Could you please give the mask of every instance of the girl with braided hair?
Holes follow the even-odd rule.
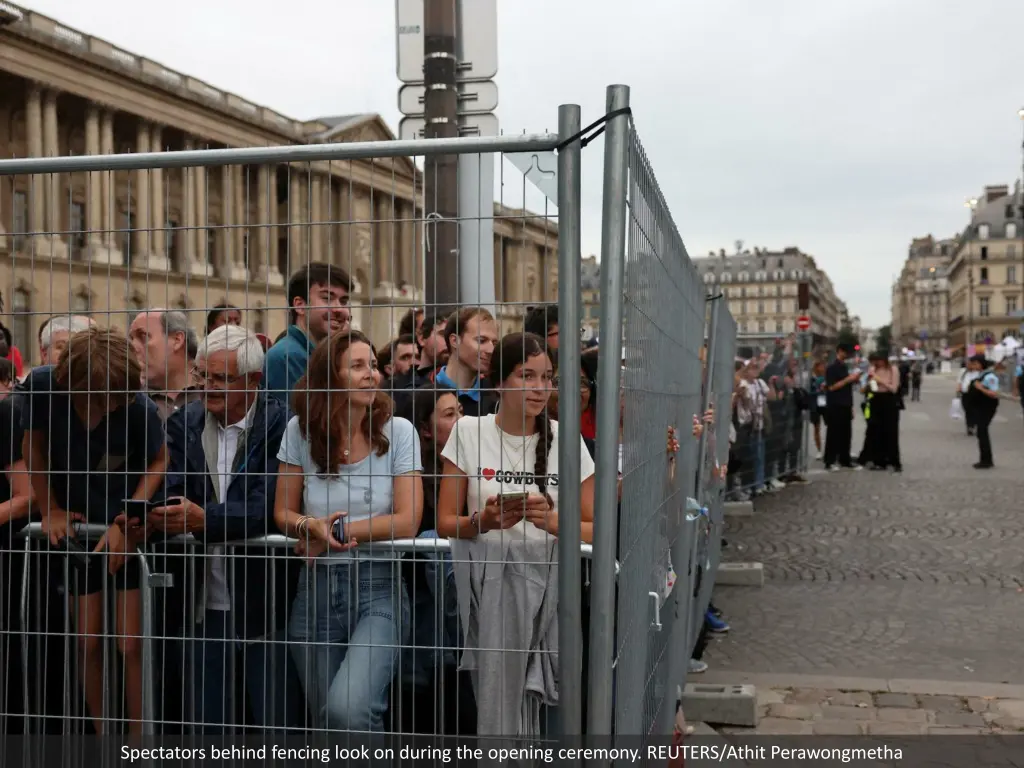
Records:
[[[477,699],[477,734],[528,737],[554,731],[558,707],[557,618],[557,537],[559,530],[558,423],[550,418],[548,407],[556,381],[551,360],[539,335],[517,332],[501,339],[490,362],[490,381],[498,387],[498,409],[496,414],[458,419],[442,452],[442,473],[437,508],[437,533],[450,539],[461,623],[465,639],[460,668],[469,672]],[[565,436],[580,441],[580,488],[571,490],[580,494],[581,540],[593,541],[594,463],[579,433]]]

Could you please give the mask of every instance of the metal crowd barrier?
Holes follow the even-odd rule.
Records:
[[[350,314],[351,326],[367,333],[379,354],[399,347],[401,319],[426,312],[448,318],[452,306],[426,306],[427,286],[456,275],[463,304],[492,308],[499,335],[522,330],[527,307],[557,302],[562,342],[557,356],[560,434],[581,434],[580,354],[574,331],[598,314],[601,363],[597,371],[594,544],[581,544],[580,441],[559,440],[558,680],[560,729],[567,734],[661,737],[671,733],[695,631],[710,591],[720,529],[715,485],[704,469],[706,457],[722,459],[725,389],[735,327],[720,301],[708,354],[708,382],[702,376],[701,350],[708,333],[708,299],[635,129],[626,86],[609,87],[605,115],[600,300],[584,307],[581,277],[582,153],[595,136],[582,131],[579,106],[560,106],[557,134],[414,141],[389,141],[380,125],[331,134],[339,143],[195,150],[214,140],[161,129],[139,118],[130,152],[113,155],[113,113],[87,114],[85,154],[0,160],[0,176],[11,178],[15,225],[4,240],[11,342],[22,350],[28,367],[59,358],[56,341],[44,336],[40,321],[53,317],[121,329],[129,336],[142,311],[160,308],[187,327],[154,332],[196,343],[196,331],[233,313],[266,344],[288,333],[297,311],[283,287],[310,262],[344,268],[352,278],[348,295],[320,297],[319,311]],[[162,564],[172,555],[148,547],[133,554],[141,570],[142,730],[153,734],[160,721],[161,686],[175,682],[158,646],[171,640],[157,606],[171,581]],[[34,523],[25,534],[19,617],[32,621],[43,584],[32,565],[43,560],[32,546],[41,529]],[[77,703],[66,693],[75,679],[66,646],[63,657],[41,675],[23,670],[24,696],[58,674],[65,694],[59,727],[66,728]],[[457,201],[428,188],[422,164],[457,156],[461,182]],[[152,363],[148,346],[132,337],[151,394],[171,392],[168,362]],[[687,439],[691,420],[712,400],[720,407],[714,446]],[[416,539],[359,547],[364,552],[444,554],[448,542]],[[271,536],[220,546],[281,552],[296,541]],[[70,639],[72,619],[63,605],[45,607]],[[665,450],[668,428],[675,427],[683,447],[674,458]],[[115,693],[107,686],[102,721],[107,724]],[[426,250],[438,248],[437,270],[428,274]],[[493,204],[495,181],[488,168],[501,173],[501,200]],[[558,163],[557,190],[548,178],[551,163]],[[22,650],[31,642],[51,640],[25,632]],[[187,537],[174,542],[186,552],[197,542]],[[174,621],[190,622],[187,607]],[[582,611],[589,598],[589,629]],[[577,550],[591,565],[585,574]],[[458,265],[445,259],[458,251]]]
[[[143,734],[155,735],[158,723],[188,725],[192,722],[183,717],[181,722],[159,717],[156,700],[159,678],[154,660],[154,643],[175,638],[158,636],[154,629],[156,623],[157,591],[176,586],[169,574],[153,571],[148,560],[160,555],[140,546],[133,556],[141,567],[142,627],[141,637],[143,673]],[[30,658],[30,639],[44,634],[31,628],[29,606],[33,584],[31,553],[47,555],[60,559],[65,570],[69,568],[66,554],[58,550],[32,550],[32,541],[47,541],[40,522],[32,522],[17,534],[25,543],[21,590],[19,604],[20,634],[23,659]],[[355,560],[377,557],[383,554],[396,555],[444,555],[452,552],[448,539],[424,537],[362,544],[353,553]],[[213,546],[230,551],[236,548],[278,550],[292,550],[298,543],[298,539],[278,534],[271,534],[243,540],[219,542]],[[23,716],[30,725],[33,717],[33,700],[38,703],[43,697],[38,691],[34,699],[30,694],[34,671],[26,663],[21,670],[23,691]],[[80,540],[95,541],[108,530],[105,525],[77,523],[74,528]],[[170,537],[162,541],[192,548],[204,546],[193,535],[187,534]],[[588,562],[593,558],[592,544],[580,543],[581,560]],[[75,701],[70,691],[65,691],[65,722],[75,718],[66,709]],[[111,711],[110,690],[107,689],[103,721],[109,723]],[[65,642],[72,642],[78,636],[65,621]],[[191,570],[205,559],[201,556],[186,558]],[[195,617],[191,611],[185,623],[185,628],[195,627]],[[271,562],[271,580],[278,559],[257,553]],[[76,677],[65,676],[64,685],[74,687]],[[224,725],[239,726],[237,715]],[[226,643],[235,642],[227,637],[203,639],[221,640]],[[657,611],[651,623],[659,630]],[[650,596],[656,605],[659,594],[652,592]],[[271,604],[267,609],[273,615],[277,606]],[[613,571],[617,577],[619,565],[616,561]],[[269,677],[276,679],[275,671],[271,667]],[[104,632],[103,639],[113,637],[112,633]],[[255,555],[248,554],[236,559],[242,560]],[[185,635],[184,642],[196,640]],[[228,678],[235,679],[234,671]],[[236,558],[229,555],[233,564]]]

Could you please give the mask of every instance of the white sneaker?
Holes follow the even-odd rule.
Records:
[[[816,453],[816,460],[818,461],[822,461],[823,459],[823,455],[820,451]]]
[[[841,467],[838,465],[832,465],[829,469],[830,472],[837,472],[841,471]]]

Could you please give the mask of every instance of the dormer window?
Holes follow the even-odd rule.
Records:
[[[1006,239],[1013,239],[1017,237],[1017,226],[1015,222],[1011,222],[1006,224]]]
[[[978,224],[978,238],[984,240],[989,238],[989,224]]]
[[[776,270],[774,274],[774,279],[777,280],[782,280],[785,278],[785,274],[784,270]]]
[[[749,280],[749,273],[745,272],[740,272],[738,277],[740,282],[745,282]]]
[[[721,283],[729,283],[732,281],[731,274],[728,272],[723,272],[721,276]]]

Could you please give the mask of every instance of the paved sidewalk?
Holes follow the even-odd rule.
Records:
[[[992,430],[997,470],[976,471],[977,441],[965,434],[964,423],[948,419],[953,384],[948,378],[925,377],[922,402],[909,402],[900,419],[904,474],[865,471],[814,474],[811,485],[792,487],[756,500],[753,516],[727,519],[725,560],[762,562],[764,566],[765,587],[719,587],[713,597],[733,629],[710,643],[704,658],[713,673],[774,673],[941,679],[965,682],[1024,683],[1024,483],[1024,433],[1019,404],[1004,401]],[[864,421],[858,417],[854,445],[859,451]],[[920,725],[937,725],[935,717]]]
[[[846,690],[800,687],[759,687],[758,692],[759,725],[755,728],[717,727],[717,731],[724,734],[821,735],[847,736],[864,735],[956,735],[1024,732],[1024,698],[977,697],[950,695],[931,695],[863,690]]]

